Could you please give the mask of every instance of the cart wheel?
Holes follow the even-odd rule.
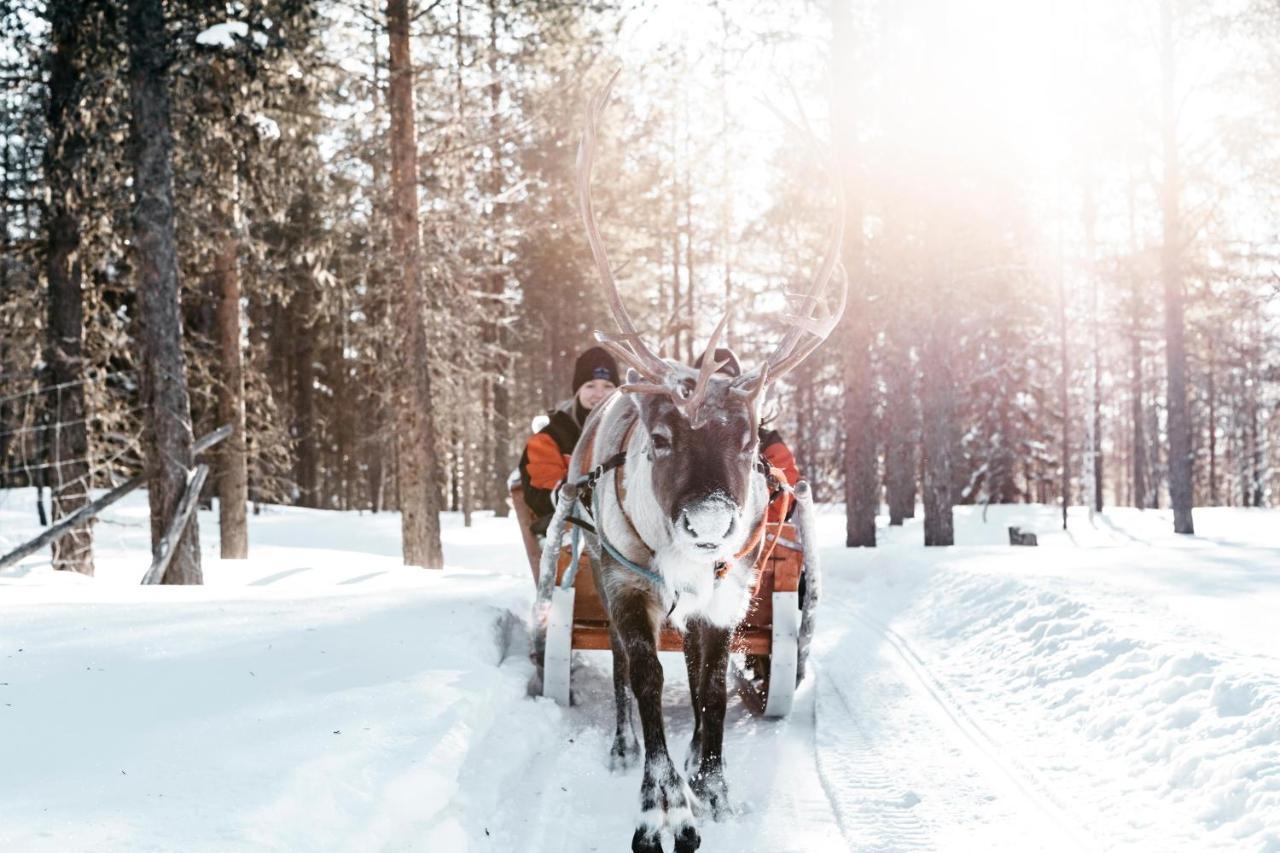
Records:
[[[821,569],[819,559],[819,549],[814,528],[814,515],[811,490],[807,482],[802,481],[797,484],[795,489],[797,504],[794,521],[798,531],[804,555],[804,559],[800,582],[800,612],[796,679],[797,685],[805,675],[810,647],[814,631],[816,610],[821,588]]]
[[[764,717],[784,717],[790,713],[795,694],[799,661],[798,643],[800,626],[800,614],[797,592],[773,592],[773,614],[771,650],[766,667],[766,699]]]
[[[566,707],[570,704],[570,669],[571,665],[573,616],[575,589],[555,587],[552,592],[544,649],[543,695]]]

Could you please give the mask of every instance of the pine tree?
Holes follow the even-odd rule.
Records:
[[[129,84],[134,185],[134,237],[145,376],[148,461],[152,467],[149,488],[153,556],[159,554],[165,532],[187,486],[188,473],[193,465],[191,416],[182,339],[171,161],[172,145],[164,12],[161,0],[129,0],[126,25],[130,56]],[[198,528],[192,519],[174,547],[174,554],[162,582],[197,585],[202,582]]]

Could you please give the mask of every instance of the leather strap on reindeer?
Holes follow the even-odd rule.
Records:
[[[760,521],[746,545],[735,555],[735,559],[746,557],[758,548],[763,540],[768,540],[765,548],[755,561],[757,572],[755,594],[758,594],[764,575],[764,568],[780,540],[779,533],[783,522],[768,523],[768,504],[772,504],[775,499],[783,494],[787,495],[787,504],[795,503],[793,493],[784,473],[779,469],[760,460],[759,469],[765,473],[770,493],[769,500]],[[726,561],[716,565],[716,576],[719,580],[726,575],[731,567]],[[772,536],[766,536],[767,530],[771,525],[774,529]],[[782,514],[784,520],[789,511],[789,507],[784,507]]]

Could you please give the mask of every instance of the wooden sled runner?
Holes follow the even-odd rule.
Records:
[[[732,642],[733,661],[743,660],[743,664],[733,663],[739,693],[752,711],[767,717],[783,717],[790,713],[797,685],[803,679],[819,586],[816,548],[805,549],[802,543],[811,542],[812,507],[806,486],[798,497],[794,521],[768,525],[766,535],[777,544],[762,555],[762,577],[745,619],[735,632]],[[543,659],[542,694],[568,706],[570,699],[570,670],[573,650],[610,650],[609,619],[596,589],[588,553],[582,552],[571,589],[560,585],[574,558],[567,544],[560,551],[547,621]],[[509,488],[534,580],[538,586],[541,547],[529,528],[532,519],[518,481]],[[683,638],[675,628],[664,624],[658,643],[659,651],[683,652]]]

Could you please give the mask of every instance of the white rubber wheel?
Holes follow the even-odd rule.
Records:
[[[785,717],[790,713],[796,690],[798,663],[798,644],[800,621],[798,592],[774,592],[772,596],[773,606],[772,643],[770,653],[768,687],[764,716],[772,718]]]
[[[543,695],[552,699],[562,706],[568,706],[570,702],[570,671],[572,651],[572,636],[575,590],[555,587],[552,592],[551,603],[548,618],[544,650]]]

